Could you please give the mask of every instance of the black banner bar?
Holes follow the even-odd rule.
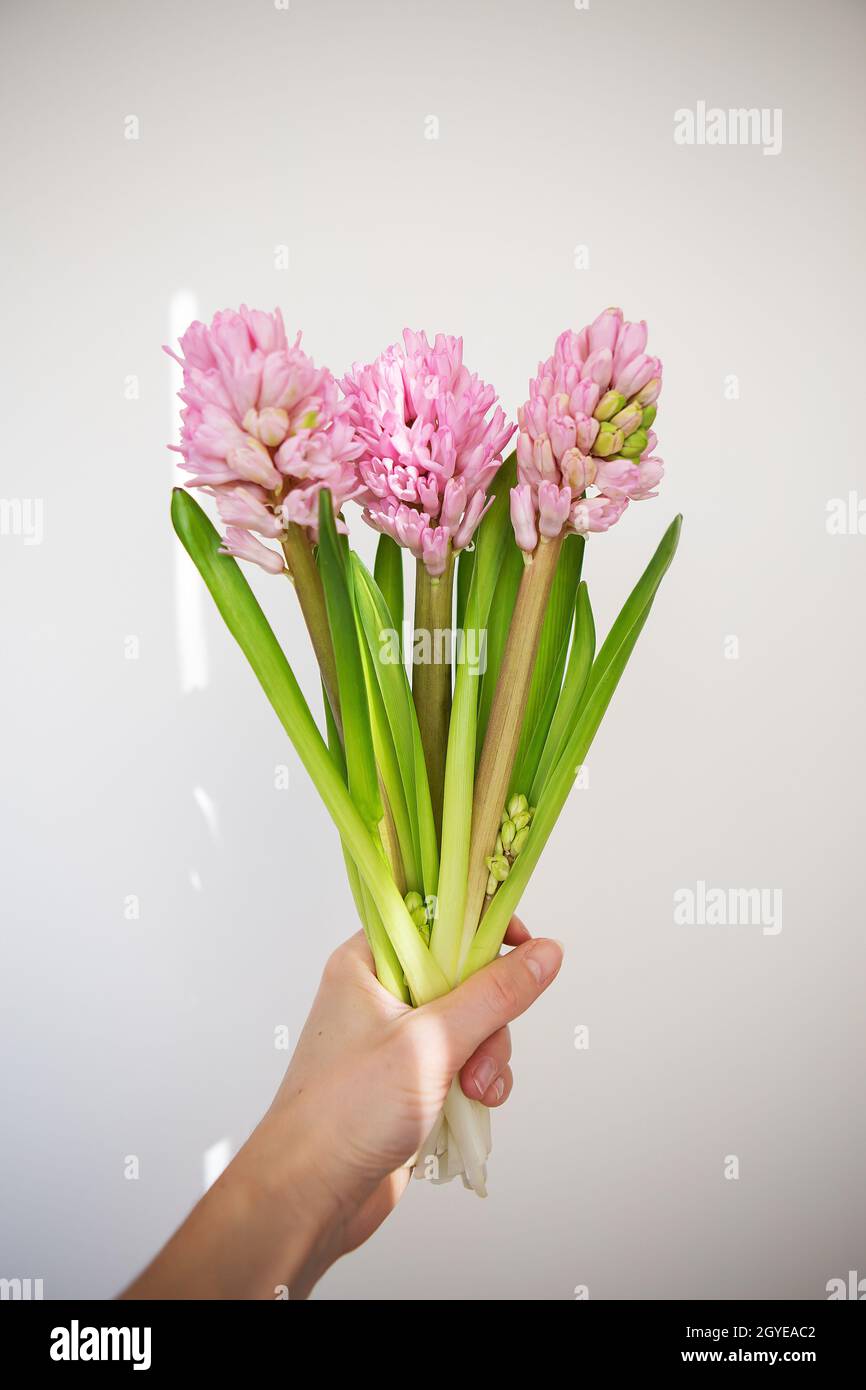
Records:
[[[382,1347],[388,1348],[389,1373],[418,1372],[408,1338],[414,1324],[411,1303],[401,1304],[383,1341],[380,1321],[371,1340],[369,1311],[362,1309],[358,1340],[302,1343],[298,1337],[318,1337],[323,1316],[326,1328],[342,1321],[341,1308],[316,1299],[307,1303],[97,1302],[3,1300],[0,1311],[5,1363],[62,1377],[82,1372],[92,1377],[100,1367],[146,1375],[192,1371],[225,1375],[244,1373],[265,1364],[283,1366],[289,1375],[298,1355],[323,1355],[323,1366],[332,1371],[335,1348],[363,1363],[363,1375],[371,1372],[365,1358],[375,1355],[380,1375]],[[550,1324],[551,1332],[579,1337],[575,1373],[588,1364],[615,1372],[622,1369],[656,1371],[705,1366],[806,1366],[825,1372],[850,1365],[862,1350],[865,1325],[861,1310],[841,1302],[740,1302],[576,1301]],[[520,1315],[500,1323],[495,1312],[478,1321],[469,1307],[457,1317],[462,1327],[461,1346],[472,1347],[474,1327],[488,1328],[478,1341],[478,1356],[494,1364],[519,1335]],[[428,1302],[416,1305],[429,1330],[424,1343],[427,1354],[435,1352],[429,1329],[443,1326]],[[443,1371],[454,1346],[443,1348]],[[537,1302],[526,1316],[535,1322]]]

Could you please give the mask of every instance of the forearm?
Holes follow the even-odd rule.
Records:
[[[182,1226],[144,1272],[121,1296],[128,1299],[275,1299],[288,1292],[290,1298],[305,1298],[318,1278],[340,1253],[345,1214],[317,1170],[315,1134],[292,1108],[268,1113],[222,1176],[205,1195]]]

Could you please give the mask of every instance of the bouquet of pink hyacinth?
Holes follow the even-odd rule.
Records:
[[[181,339],[182,467],[217,506],[222,536],[187,490],[174,490],[173,524],[282,723],[336,826],[352,894],[381,983],[402,1001],[419,1006],[444,993],[497,956],[513,912],[559,816],[676,550],[681,518],[675,518],[599,649],[583,567],[586,536],[610,529],[634,501],[654,497],[663,472],[653,428],[662,378],[661,362],[646,352],[647,329],[609,308],[579,333],[565,331],[538,370],[514,427],[497,404],[495,391],[464,365],[461,339],[408,331],[369,366],[356,365],[339,381],[286,336],[282,316],[240,308],[191,325]],[[488,1112],[455,1084],[417,1162],[426,1175],[444,1180],[457,1175],[483,1196],[490,1143]],[[295,592],[322,675],[322,722],[318,723],[237,560],[288,578]],[[347,542],[352,503],[380,536],[372,573]],[[405,550],[414,558],[414,620],[404,625]],[[503,458],[516,430],[516,449]]]

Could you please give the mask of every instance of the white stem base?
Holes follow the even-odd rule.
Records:
[[[439,1184],[447,1182],[458,1176],[462,1177],[465,1186],[483,1197],[487,1195],[486,1180],[486,1165],[491,1149],[490,1115],[485,1106],[466,1097],[456,1079],[452,1082],[443,1110],[417,1156],[415,1164],[415,1177]]]

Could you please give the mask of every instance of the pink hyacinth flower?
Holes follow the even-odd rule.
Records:
[[[245,307],[217,312],[209,326],[195,321],[180,339],[181,355],[165,349],[183,368],[181,467],[192,474],[189,485],[204,488],[214,499],[227,530],[225,551],[277,574],[284,570],[283,557],[255,537],[279,541],[292,523],[302,526],[313,540],[317,539],[319,495],[324,487],[330,490],[336,514],[360,490],[355,463],[364,447],[356,437],[333,376],[326,368],[317,368],[300,346],[300,335],[290,344],[279,309],[271,314]]]
[[[220,548],[220,553],[229,555],[255,563],[268,572],[274,574],[281,574],[285,568],[283,556],[261,542],[248,530],[233,526],[227,526],[224,543]]]
[[[570,520],[570,529],[580,535],[585,535],[590,532],[602,532],[607,530],[619,520],[628,505],[628,497],[612,498],[600,494],[594,497],[581,499],[573,503]]]
[[[512,519],[518,546],[530,553],[540,538],[552,539],[567,530],[581,534],[606,530],[620,518],[630,501],[652,497],[665,469],[654,453],[657,438],[651,428],[662,379],[661,362],[646,354],[647,324],[625,322],[620,308],[605,311],[578,333],[567,331],[558,337],[552,358],[541,364],[530,386],[530,398],[518,412],[519,430],[517,442],[518,485],[512,497]]]
[[[365,519],[375,529],[390,535],[423,563],[432,578],[444,573],[450,554],[468,546],[490,501],[485,494],[501,463],[502,451],[515,431],[497,405],[495,392],[462,364],[462,339],[438,334],[431,345],[426,335],[405,329],[402,344],[392,346],[367,367],[356,364],[340,383],[348,403],[348,416],[363,446],[358,465]]]

